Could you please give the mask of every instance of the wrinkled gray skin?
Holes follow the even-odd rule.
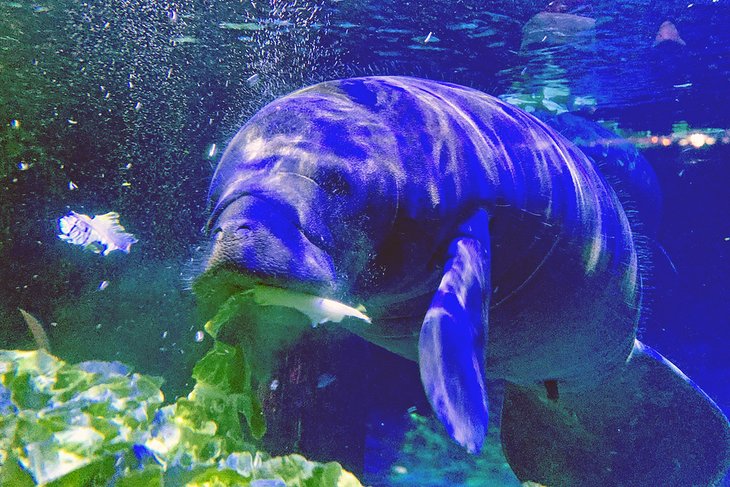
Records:
[[[727,421],[705,394],[655,352],[634,339],[641,308],[641,276],[632,231],[616,195],[584,154],[536,119],[487,95],[461,87],[410,78],[383,77],[334,81],[306,88],[271,103],[254,116],[231,141],[213,178],[210,190],[212,243],[203,278],[236,289],[259,283],[330,297],[351,305],[364,304],[373,324],[345,323],[354,333],[405,357],[419,361],[419,335],[424,317],[442,277],[449,245],[459,237],[460,226],[478,210],[489,214],[490,262],[483,262],[492,283],[481,317],[484,321],[486,377],[508,381],[501,437],[508,460],[519,478],[554,485],[712,485],[729,465],[730,437]],[[545,389],[546,380],[558,384],[559,398]]]

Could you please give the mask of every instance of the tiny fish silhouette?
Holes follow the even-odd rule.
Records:
[[[682,39],[677,28],[673,22],[667,20],[662,23],[659,28],[657,32],[653,46],[656,46],[661,43],[667,41],[671,41],[683,46],[687,43]]]
[[[111,212],[93,217],[71,211],[69,214],[58,220],[60,232],[58,237],[65,241],[75,245],[80,245],[104,256],[115,250],[120,250],[129,254],[132,245],[138,241],[132,234],[124,232],[124,228],[119,222],[119,213]]]

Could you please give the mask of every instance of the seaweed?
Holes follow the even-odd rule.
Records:
[[[323,486],[354,487],[362,485],[337,463],[316,463],[296,454],[273,458],[257,450],[250,440],[263,434],[260,409],[256,410],[253,391],[246,387],[248,372],[242,350],[218,342],[198,363],[192,373],[197,382],[191,394],[166,405],[160,387],[162,379],[135,373],[119,362],[92,361],[71,365],[43,351],[0,351],[0,485],[20,486],[42,484],[55,486],[94,485],[128,486],[132,485],[241,486]],[[239,414],[244,415],[249,426],[248,436],[242,431]]]

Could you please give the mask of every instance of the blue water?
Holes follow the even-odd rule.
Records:
[[[170,398],[189,392],[191,367],[209,345],[195,339],[204,321],[189,290],[189,281],[199,269],[207,215],[206,198],[210,178],[228,140],[257,109],[278,96],[320,80],[367,74],[413,75],[467,85],[530,107],[574,111],[614,128],[638,144],[656,172],[663,192],[662,218],[651,250],[654,255],[640,336],[694,379],[726,413],[730,413],[730,204],[727,189],[730,173],[730,2],[724,0],[684,1],[558,1],[549,6],[535,1],[277,1],[253,2],[207,1],[101,0],[84,4],[70,0],[2,1],[0,8],[0,348],[35,348],[35,343],[17,308],[31,312],[46,328],[53,353],[68,361],[120,360],[145,373],[166,377],[163,389]],[[327,341],[333,358],[313,364],[320,403],[338,404],[344,393],[356,399],[353,415],[365,421],[346,448],[341,446],[352,430],[341,431],[342,442],[313,454],[340,461],[354,470],[366,470],[375,485],[395,484],[392,466],[404,461],[424,468],[423,477],[407,477],[400,485],[427,485],[426,457],[403,456],[401,438],[413,425],[407,409],[429,415],[414,366],[354,339],[338,337]],[[126,228],[140,239],[129,255],[118,253],[102,257],[56,239],[56,220],[71,210],[94,215],[116,210]],[[528,35],[525,26],[538,13],[572,14],[549,33]],[[326,435],[325,414],[311,413],[306,393],[291,410],[310,421],[308,436]],[[482,485],[514,484],[495,446],[492,477]],[[469,457],[449,451],[467,469],[476,468]],[[453,485],[467,485],[467,477],[451,472]],[[662,22],[671,20],[677,35],[668,27],[656,42]]]

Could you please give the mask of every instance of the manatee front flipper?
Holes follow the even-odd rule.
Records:
[[[459,233],[451,243],[442,279],[426,315],[421,329],[419,341],[419,364],[422,382],[433,409],[452,437],[471,452],[479,452],[486,434],[488,418],[484,371],[487,313],[491,291],[489,275],[489,242],[488,219],[486,212],[480,210],[459,228]]]
[[[633,350],[627,362],[616,367],[610,377],[588,390],[569,392],[562,390],[556,400],[547,399],[544,388],[529,389],[509,384],[506,391],[502,420],[502,441],[505,454],[519,480],[540,482],[551,487],[600,485],[642,487],[659,486],[685,487],[717,485],[730,465],[730,428],[727,420],[717,406],[693,383],[672,364],[646,345],[636,340]]]

